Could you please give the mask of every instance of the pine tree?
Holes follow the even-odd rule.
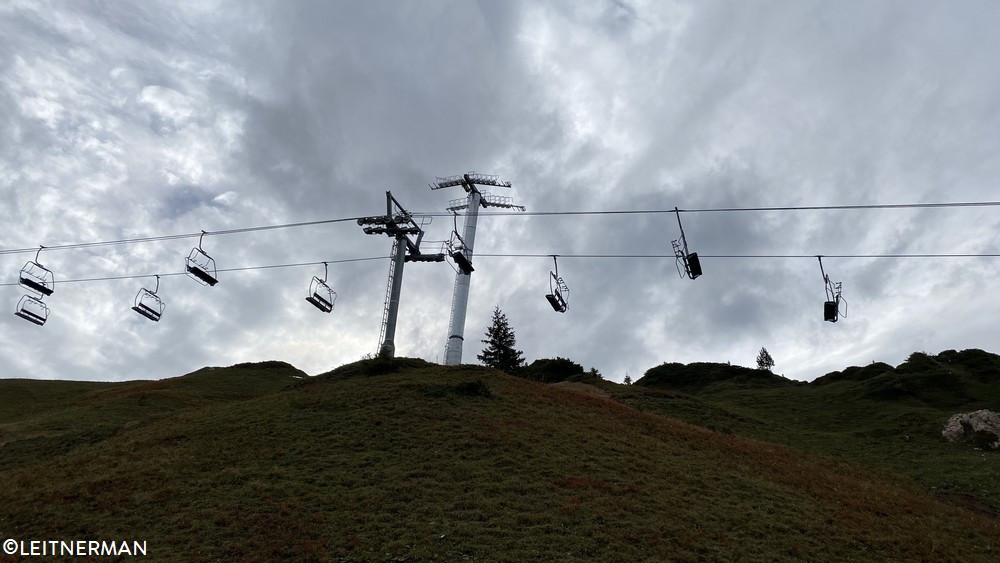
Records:
[[[767,348],[762,347],[758,355],[757,360],[757,369],[762,370],[771,371],[775,364],[774,360],[766,349]]]
[[[482,342],[487,345],[477,357],[483,364],[505,372],[512,375],[525,364],[522,352],[515,349],[516,339],[513,331],[508,322],[506,315],[501,312],[500,307],[496,306],[493,313],[492,325],[486,329],[486,338]]]
[[[627,372],[626,375],[624,379],[624,384],[626,385],[630,385],[632,384],[632,380],[630,376],[629,376]]]

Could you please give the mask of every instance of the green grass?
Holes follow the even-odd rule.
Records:
[[[749,384],[738,377],[726,378],[714,373],[710,384],[689,386],[693,364],[674,380],[661,369],[653,380],[642,380],[630,388],[607,386],[622,402],[644,411],[676,417],[702,426],[845,459],[872,468],[887,469],[909,477],[944,498],[997,515],[1000,504],[1000,453],[977,450],[970,445],[945,443],[940,434],[950,415],[985,408],[1000,410],[1000,357],[977,350],[947,351],[935,357],[917,353],[896,369],[883,363],[831,373],[810,384],[792,382],[771,385]],[[673,381],[681,381],[676,387],[692,390],[692,395],[671,390]],[[713,364],[713,372],[724,371],[725,365]]]
[[[184,397],[182,403],[55,456],[18,458],[0,471],[0,535],[28,538],[144,538],[155,560],[552,560],[617,560],[936,559],[989,560],[998,557],[998,520],[944,503],[908,479],[824,456],[714,431],[631,407],[619,401],[520,379],[475,366],[446,367],[405,359],[360,361],[316,378],[298,379],[261,373],[257,383],[229,400],[204,400],[228,380],[234,385],[253,370],[228,368],[171,381],[158,390]],[[122,388],[100,390],[92,406],[115,405]],[[669,393],[614,386],[654,404]],[[758,421],[736,414],[728,423],[753,427]],[[676,394],[692,411],[707,401]],[[32,415],[4,422],[31,426]],[[0,449],[5,458],[16,439]]]
[[[228,368],[204,368],[186,376],[156,381],[136,381],[120,383],[95,383],[21,380],[0,380],[0,436],[0,469],[21,466],[27,463],[65,454],[77,448],[100,442],[129,428],[150,423],[164,416],[216,404],[237,401],[272,393],[298,382],[306,374],[282,362],[264,362],[255,364],[242,364]]]

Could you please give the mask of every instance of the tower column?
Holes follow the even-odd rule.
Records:
[[[458,271],[456,275],[450,322],[445,354],[445,365],[459,365],[462,361],[464,338],[464,328],[471,282],[471,275]],[[466,214],[463,238],[466,258],[472,263],[473,249],[475,238],[479,207],[481,203],[481,195],[479,191],[473,188],[468,195],[468,213]]]

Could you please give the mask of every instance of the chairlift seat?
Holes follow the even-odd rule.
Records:
[[[463,251],[459,250],[455,250],[450,253],[450,255],[464,275],[469,275],[475,270],[471,263],[465,255]]]
[[[321,295],[315,293],[305,298],[306,300],[322,311],[328,313],[333,310],[333,304]]]
[[[837,301],[826,301],[824,304],[824,320],[830,322],[837,322],[838,318],[838,313],[839,305]]]
[[[700,264],[700,260],[697,253],[689,253],[687,256],[687,263],[689,278],[694,279],[702,275],[702,268]]]
[[[546,298],[550,304],[556,312],[565,313],[567,309],[567,305],[564,299],[560,293],[557,291],[554,293],[546,294]]]
[[[38,282],[32,279],[21,276],[18,281],[22,286],[35,291],[46,296],[53,294],[53,288]]]
[[[15,314],[20,317],[33,323],[40,326],[44,325],[49,314],[49,308],[40,300],[30,296],[26,295],[21,298],[18,304]]]
[[[155,322],[159,321],[162,315],[160,312],[152,309],[143,304],[141,304],[132,307],[132,311],[133,310],[147,318]]]
[[[187,271],[201,281],[210,286],[215,286],[218,282],[217,278],[216,278],[203,269],[197,266],[188,265]]]

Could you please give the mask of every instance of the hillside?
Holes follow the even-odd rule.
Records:
[[[643,411],[671,416],[713,429],[800,448],[907,475],[945,499],[993,514],[1000,512],[1000,453],[979,451],[963,444],[947,444],[941,437],[941,429],[952,414],[986,408],[1000,412],[1000,356],[979,350],[946,351],[934,356],[917,352],[896,368],[880,362],[830,373],[808,384],[767,375],[748,377],[747,372],[763,372],[719,364],[693,364],[676,369],[679,364],[666,364],[651,369],[630,388],[610,387],[619,400]],[[691,372],[713,373],[706,384],[690,384]]]
[[[195,373],[139,392],[135,384],[88,391],[72,400],[82,428],[99,419],[98,410],[135,414],[143,397],[184,398],[103,437],[79,441],[60,455],[41,458],[15,453],[34,417],[30,412],[4,418],[1,426],[13,437],[0,451],[9,464],[0,470],[0,527],[8,538],[144,538],[156,560],[552,560],[835,559],[996,559],[997,518],[946,504],[905,478],[818,455],[701,428],[570,387],[550,386],[474,366],[447,367],[405,359],[357,362],[314,378],[237,367]],[[220,387],[247,380],[258,382],[230,397],[220,396]],[[637,394],[667,392],[615,386]]]
[[[241,364],[227,368],[204,368],[185,376],[156,381],[136,381],[117,383],[97,383],[62,381],[0,380],[0,447],[0,470],[64,454],[78,448],[107,439],[129,428],[151,423],[161,417],[211,405],[243,400],[275,392],[301,380],[306,374],[283,362],[263,362],[254,364]]]

